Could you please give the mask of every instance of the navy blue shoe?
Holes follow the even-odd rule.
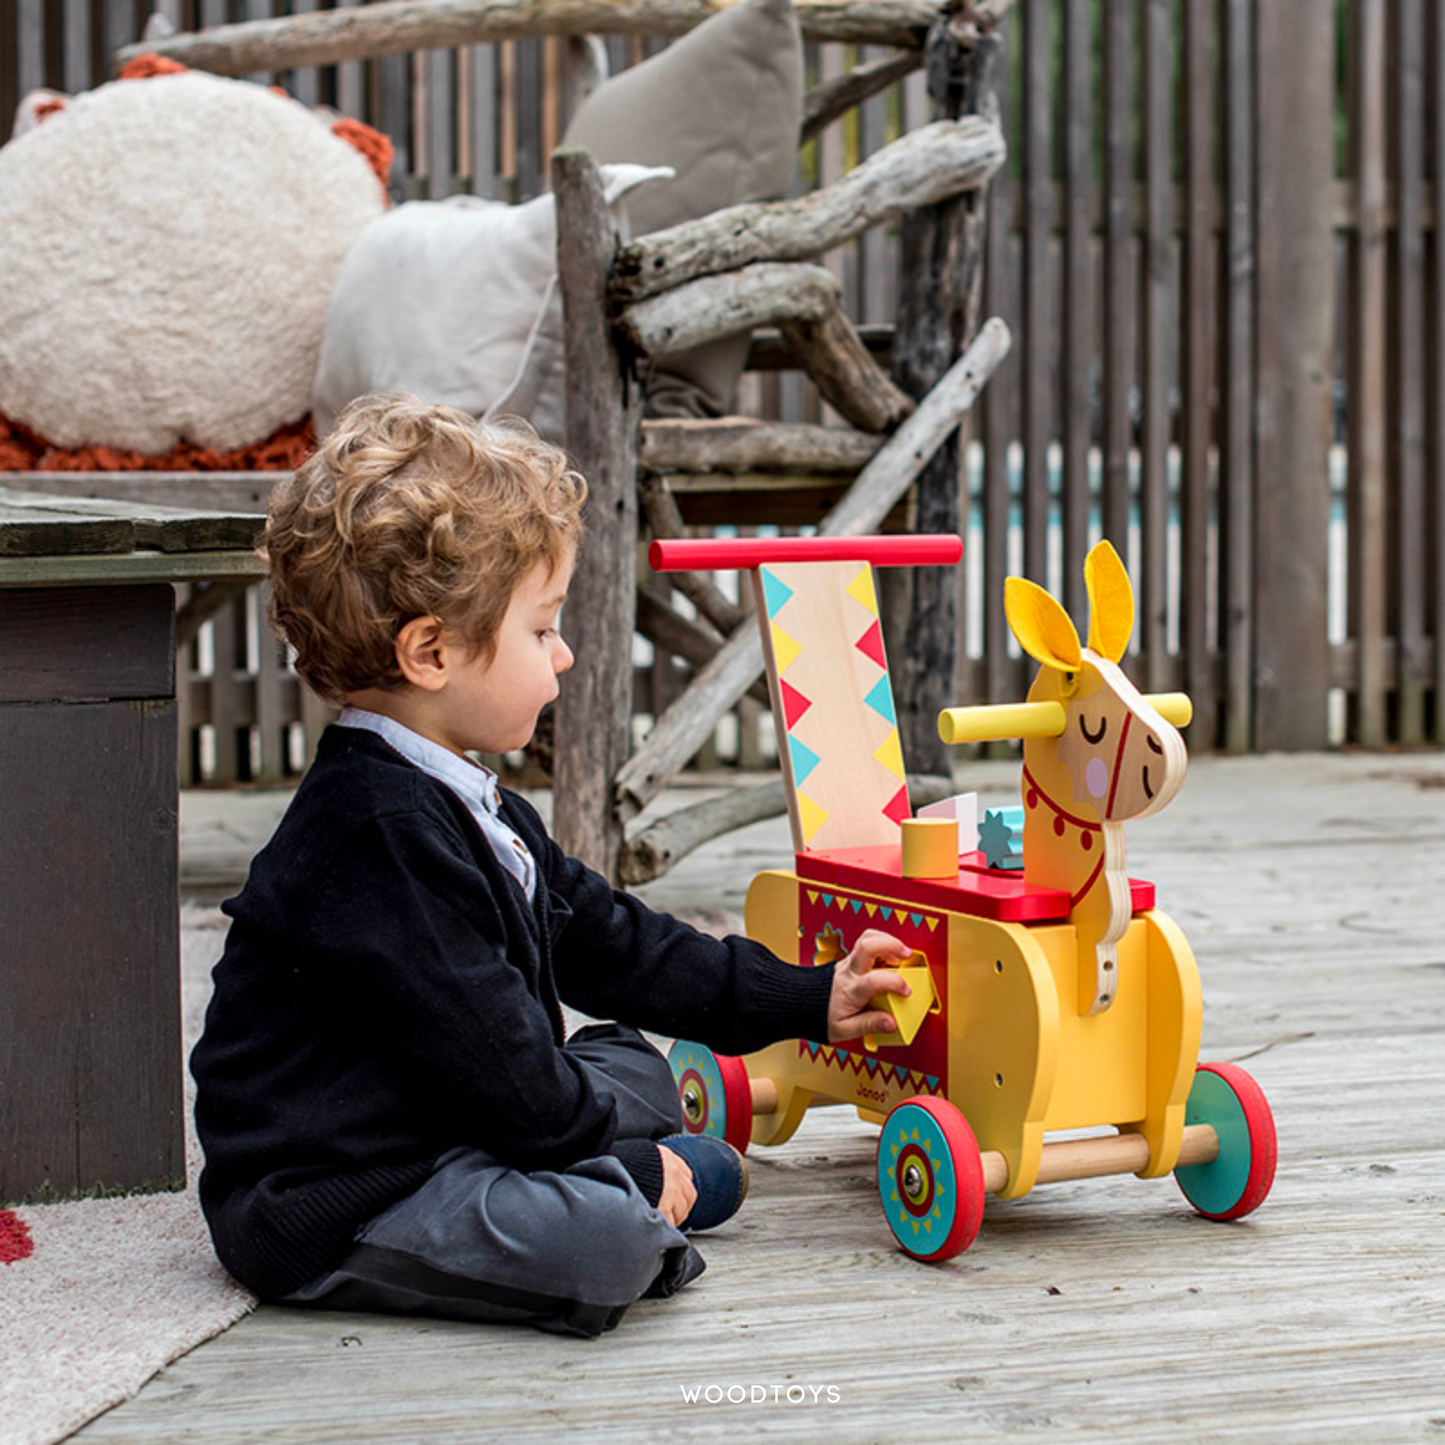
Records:
[[[739,1210],[747,1194],[749,1178],[746,1159],[733,1146],[720,1139],[708,1135],[683,1133],[666,1137],[656,1142],[677,1154],[689,1166],[697,1192],[697,1198],[691,1211],[678,1227],[684,1231],[693,1232],[710,1230],[730,1218]]]

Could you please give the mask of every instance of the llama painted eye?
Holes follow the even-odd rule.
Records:
[[[1154,752],[1162,755],[1163,751],[1162,744],[1157,741],[1153,736],[1146,735],[1146,742],[1149,748]]]
[[[1079,724],[1081,732],[1086,741],[1092,745],[1097,745],[1104,737],[1107,730],[1107,716],[1101,716],[1098,726],[1097,732],[1090,732],[1085,716],[1081,713],[1079,717]]]

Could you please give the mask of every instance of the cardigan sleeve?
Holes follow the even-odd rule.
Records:
[[[833,966],[802,967],[784,962],[759,943],[734,935],[718,940],[610,885],[602,876],[564,853],[539,827],[531,841],[544,860],[540,872],[551,894],[573,913],[554,943],[554,964],[559,992],[565,1001],[591,1015],[702,1043],[719,1052],[740,1055],[792,1037],[826,1041]]]
[[[560,1034],[538,988],[536,950],[508,937],[505,919],[465,840],[420,813],[399,812],[370,819],[339,844],[313,893],[306,925],[311,956],[339,1015],[337,1024],[362,1034],[405,1094],[439,1116],[439,1129],[523,1168],[558,1168],[608,1151],[616,1131],[616,1105],[596,1094],[582,1064],[557,1045]]]

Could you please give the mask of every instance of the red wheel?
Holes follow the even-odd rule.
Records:
[[[703,1046],[678,1040],[669,1052],[669,1060],[678,1088],[685,1132],[722,1138],[742,1153],[747,1151],[753,1121],[752,1094],[745,1065],[739,1057],[718,1055]]]
[[[975,1137],[962,1112],[945,1100],[919,1095],[897,1106],[887,1117],[879,1137],[876,1170],[881,1203],[897,1244],[910,1256],[924,1262],[943,1262],[966,1250],[976,1238],[982,1221],[985,1193],[981,1156]]]
[[[1182,1192],[1196,1210],[1210,1219],[1229,1220],[1244,1217],[1259,1207],[1270,1192],[1276,1170],[1277,1142],[1273,1116],[1262,1090],[1247,1072],[1229,1063],[1200,1064],[1186,1106],[1186,1125],[1209,1124],[1219,1137],[1219,1154],[1211,1163],[1181,1166],[1174,1173]]]

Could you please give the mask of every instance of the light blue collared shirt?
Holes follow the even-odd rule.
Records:
[[[523,841],[501,817],[497,776],[483,765],[460,756],[389,717],[356,707],[345,707],[337,720],[338,725],[373,731],[409,761],[456,793],[474,818],[499,862],[517,881],[531,902],[535,896],[536,863]]]

